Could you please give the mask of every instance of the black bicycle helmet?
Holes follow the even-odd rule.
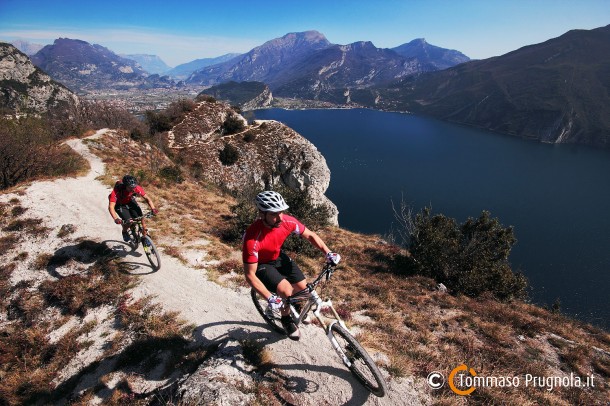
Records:
[[[258,194],[255,201],[256,205],[258,209],[264,212],[280,212],[285,210],[289,208],[282,196],[278,193],[274,191],[265,191]]]
[[[122,179],[122,183],[126,186],[134,188],[138,185],[137,181],[135,177],[130,175],[125,175]]]

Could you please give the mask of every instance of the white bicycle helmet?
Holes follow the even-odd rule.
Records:
[[[285,210],[289,208],[289,207],[283,198],[280,194],[274,191],[265,191],[258,194],[255,200],[256,206],[260,211],[267,212],[280,212]]]

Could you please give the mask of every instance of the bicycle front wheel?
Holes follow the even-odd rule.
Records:
[[[147,235],[142,238],[142,243],[144,251],[151,265],[154,270],[159,270],[161,266],[161,262],[159,253],[156,247],[151,238]]]
[[[350,370],[364,385],[370,392],[379,397],[383,397],[387,391],[387,385],[377,366],[370,356],[357,340],[344,328],[338,323],[334,323],[330,329],[333,339],[333,345],[339,354],[343,362]]]
[[[269,309],[267,301],[257,293],[255,289],[251,289],[251,297],[254,304],[256,308],[259,313],[268,324],[276,331],[281,334],[285,335],[286,333],[281,323],[281,314],[279,310],[273,310]]]

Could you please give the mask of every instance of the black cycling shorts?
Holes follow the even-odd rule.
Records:
[[[123,205],[116,205],[115,210],[121,219],[127,222],[132,218],[141,217],[143,214],[141,207],[134,201],[132,201],[127,204]]]
[[[300,282],[304,280],[305,276],[294,261],[292,261],[290,257],[283,252],[280,252],[278,259],[269,263],[261,264],[258,265],[256,275],[258,279],[262,282],[269,291],[276,292],[277,287],[280,282],[285,279],[292,284]]]

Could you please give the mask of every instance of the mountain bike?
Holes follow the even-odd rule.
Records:
[[[131,241],[130,243],[134,250],[136,250],[141,242],[145,253],[152,267],[155,271],[160,269],[161,263],[159,252],[151,238],[145,225],[142,219],[151,218],[154,214],[150,212],[142,216],[133,218],[132,218],[129,223]]]
[[[370,392],[379,397],[383,397],[387,391],[387,385],[378,367],[360,343],[354,338],[341,318],[334,308],[330,299],[322,300],[315,288],[324,280],[329,281],[336,267],[327,263],[313,282],[307,284],[307,288],[294,294],[285,301],[290,307],[290,312],[297,327],[306,318],[309,311],[313,309],[313,313],[320,325],[325,331],[328,339],[346,367],[356,376]],[[252,288],[251,297],[257,310],[266,322],[276,331],[285,335],[286,333],[282,326],[280,310],[273,310],[269,309],[267,301]],[[328,313],[328,309],[332,315],[331,321],[327,323],[323,320],[322,312]],[[300,313],[296,310],[295,305],[301,309]]]

